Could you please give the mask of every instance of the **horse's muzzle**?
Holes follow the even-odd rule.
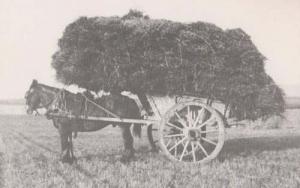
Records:
[[[28,115],[32,115],[33,113],[33,111],[29,106],[26,111],[26,112]]]

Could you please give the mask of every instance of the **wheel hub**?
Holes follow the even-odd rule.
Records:
[[[201,139],[201,134],[199,130],[194,128],[185,128],[187,129],[183,129],[185,130],[183,131],[186,138],[190,141],[196,141]]]

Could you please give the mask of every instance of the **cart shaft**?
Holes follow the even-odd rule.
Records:
[[[51,113],[50,113],[49,116],[53,118],[62,118],[75,119],[91,121],[97,121],[114,122],[121,123],[138,124],[147,124],[145,125],[155,124],[159,123],[159,120],[152,120],[146,119],[148,120],[138,119],[118,118],[112,117],[103,117],[87,116],[81,115],[77,116],[70,114]]]

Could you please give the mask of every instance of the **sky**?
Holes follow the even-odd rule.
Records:
[[[51,57],[57,49],[57,42],[67,25],[81,16],[121,16],[125,14],[131,9],[141,10],[152,18],[162,18],[175,21],[188,22],[203,21],[213,23],[224,29],[241,28],[250,35],[253,41],[261,52],[267,57],[266,66],[266,71],[284,90],[287,96],[300,96],[300,0],[185,0],[70,0],[0,0],[0,99],[22,98],[34,78],[42,83],[62,87],[55,79],[55,72],[51,65]]]

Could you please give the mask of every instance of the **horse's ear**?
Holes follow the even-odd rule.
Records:
[[[33,79],[31,86],[31,88],[37,86],[38,85],[38,81],[35,79]]]

